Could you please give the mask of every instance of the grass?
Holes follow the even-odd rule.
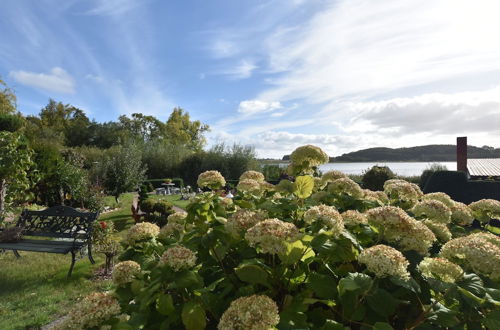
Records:
[[[155,194],[148,197],[158,200],[165,200],[180,208],[185,209],[189,203],[189,201],[187,200],[181,200],[181,195],[155,195]]]
[[[19,329],[36,329],[66,314],[78,299],[92,292],[108,290],[111,285],[110,281],[97,281],[92,278],[94,270],[102,266],[104,259],[99,254],[95,254],[96,264],[92,266],[87,257],[77,261],[71,279],[66,277],[71,261],[71,255],[50,254],[46,253],[20,252],[22,259],[16,259],[11,251],[0,254],[0,329],[4,330]],[[99,217],[98,221],[114,221],[116,230],[123,231],[119,235],[123,235],[125,229],[133,223],[131,216],[130,206],[133,198],[133,194],[125,194],[121,197],[119,210],[104,214]]]

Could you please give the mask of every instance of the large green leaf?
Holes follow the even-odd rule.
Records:
[[[298,197],[303,199],[308,197],[311,196],[314,186],[314,181],[313,177],[309,176],[298,176],[295,181],[294,185],[294,189],[293,193]]]
[[[489,329],[500,329],[500,310],[495,310],[497,311],[493,311],[485,316],[481,321],[482,324]]]
[[[168,294],[161,294],[158,298],[156,304],[156,308],[158,312],[164,315],[171,315],[175,310],[175,309],[172,296]]]
[[[342,296],[349,291],[354,293],[358,295],[365,293],[372,287],[373,281],[370,276],[360,273],[349,273],[348,275],[340,280],[338,286],[338,291],[340,296]]]
[[[317,296],[321,298],[330,299],[334,299],[337,295],[337,291],[336,282],[333,277],[314,272],[311,272],[308,282],[307,286],[312,289]]]
[[[379,288],[372,294],[367,297],[367,302],[371,309],[377,313],[385,317],[392,315],[395,311],[398,304],[398,300],[393,297],[390,293],[383,289]]]
[[[193,301],[189,301],[184,304],[181,315],[183,324],[187,330],[196,330],[205,329],[206,325],[206,315],[204,310],[201,305]]]
[[[235,268],[235,272],[240,280],[252,284],[260,284],[270,288],[269,275],[267,271],[260,266],[255,264],[244,264]]]
[[[279,257],[282,262],[287,265],[291,265],[301,260],[305,260],[311,257],[314,257],[315,255],[314,251],[303,244],[302,241],[299,240],[292,243],[285,242],[286,252],[279,254]]]

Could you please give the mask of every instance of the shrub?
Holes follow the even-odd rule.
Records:
[[[425,189],[424,188],[432,174],[439,171],[447,171],[447,167],[444,165],[437,163],[432,163],[428,168],[423,171],[420,177],[420,185],[421,189]]]
[[[384,183],[388,180],[395,178],[395,174],[391,171],[389,167],[385,166],[377,166],[377,165],[372,167],[372,168],[365,172],[362,178],[362,184],[364,188],[376,191],[382,191],[384,188]]]
[[[146,199],[139,202],[139,206],[140,210],[146,213],[150,213],[154,212],[154,207],[156,203],[156,201],[152,199]]]
[[[172,213],[172,207],[173,207],[172,203],[171,203],[167,201],[159,201],[155,203],[153,207],[153,210],[161,215],[167,215],[167,216]]]
[[[477,328],[494,328],[497,321],[496,291],[500,253],[497,236],[484,233],[487,227],[479,224],[480,233],[469,234],[470,228],[446,221],[437,223],[451,232],[455,238],[446,243],[438,241],[425,222],[414,218],[411,212],[392,205],[406,204],[395,200],[410,194],[415,203],[426,200],[412,184],[396,180],[387,184],[387,188],[400,191],[384,202],[375,200],[352,181],[344,178],[331,188],[320,188],[313,194],[315,179],[308,175],[296,176],[294,183],[283,179],[276,191],[262,189],[259,194],[237,192],[231,203],[211,190],[197,195],[188,204],[186,217],[174,219],[162,230],[151,224],[136,225],[129,231],[131,239],[120,259],[134,261],[133,274],[120,283],[114,292],[121,305],[121,313],[131,316],[129,320],[116,321],[115,328],[135,328],[139,323],[142,328],[189,329],[275,328],[280,329],[445,329],[467,324]],[[367,221],[350,219],[348,227],[344,227],[344,217],[353,217],[354,211],[365,212]]]

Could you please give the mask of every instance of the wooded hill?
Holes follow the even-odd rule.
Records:
[[[347,153],[337,157],[331,157],[329,161],[344,162],[366,162],[389,161],[425,161],[429,162],[436,161],[456,161],[456,145],[427,145],[405,148],[386,148],[382,147],[365,149],[353,152]],[[500,148],[495,148],[487,146],[479,147],[467,146],[468,158],[500,158]]]

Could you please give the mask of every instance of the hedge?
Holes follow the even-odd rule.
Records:
[[[447,193],[452,199],[468,204],[481,199],[493,199],[500,200],[500,181],[468,180],[467,176],[464,172],[452,171],[437,171],[429,178],[427,183],[423,189],[424,193],[439,192]]]

